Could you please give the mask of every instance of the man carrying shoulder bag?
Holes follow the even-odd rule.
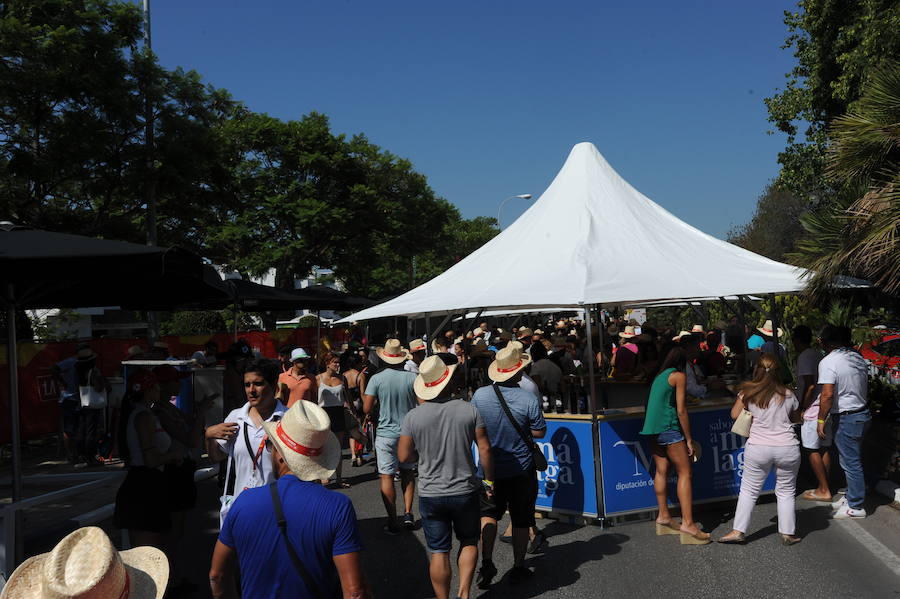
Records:
[[[497,572],[492,556],[497,530],[497,522],[508,509],[513,529],[514,566],[510,573],[510,583],[517,584],[532,577],[534,573],[523,565],[531,527],[535,527],[534,506],[537,495],[536,468],[546,469],[546,462],[537,453],[533,438],[543,438],[546,432],[546,425],[538,398],[518,385],[524,370],[531,362],[531,356],[522,352],[521,344],[511,343],[497,353],[494,362],[488,367],[488,376],[495,384],[479,388],[471,399],[483,419],[491,442],[495,476],[493,483],[493,506],[486,506],[482,513],[482,564],[477,581],[479,588],[488,589]]]

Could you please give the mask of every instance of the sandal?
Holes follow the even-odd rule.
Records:
[[[802,499],[815,502],[831,502],[833,497],[831,495],[827,496],[822,496],[815,494],[816,489],[811,489],[802,493],[800,497]]]
[[[791,535],[786,535],[782,534],[782,544],[785,546],[790,546],[801,542],[801,538]]]
[[[735,534],[730,533],[716,540],[718,543],[727,544],[742,544],[746,542],[745,534],[739,532]]]

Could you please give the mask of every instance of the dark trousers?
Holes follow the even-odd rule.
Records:
[[[77,413],[77,426],[75,438],[75,454],[76,460],[80,459],[89,460],[96,458],[98,451],[98,444],[102,426],[103,409],[93,409],[81,408]]]

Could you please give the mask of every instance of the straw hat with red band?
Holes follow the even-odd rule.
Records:
[[[378,348],[376,352],[379,358],[383,361],[389,364],[400,364],[410,359],[410,355],[408,351],[402,347],[401,342],[397,339],[388,339],[383,348]]]
[[[426,345],[424,341],[419,338],[414,338],[409,343],[409,351],[412,353],[419,351],[426,351]]]
[[[102,528],[86,527],[77,530],[64,537],[51,552],[29,558],[14,571],[0,594],[1,599],[162,599],[168,581],[169,565],[165,554],[157,548],[146,546],[118,552]]]
[[[488,376],[492,381],[499,382],[503,382],[515,376],[519,371],[527,366],[531,363],[531,355],[522,352],[522,345],[517,342],[512,342],[496,353],[495,359],[490,365],[488,369]]]
[[[693,333],[705,333],[705,331],[703,325],[699,324],[694,324],[691,331]]]
[[[626,326],[624,332],[617,333],[619,337],[629,339],[627,338],[632,338],[637,336],[634,326]]]
[[[330,429],[330,418],[323,408],[309,401],[297,401],[283,416],[279,422],[262,422],[269,440],[277,446],[292,473],[301,480],[312,481],[328,479],[333,475],[341,457],[340,443]]]
[[[419,365],[419,374],[416,378],[414,384],[414,388],[416,396],[424,400],[431,400],[437,397],[451,380],[458,364],[448,365],[438,356],[429,356]]]
[[[769,337],[772,337],[774,332],[772,320],[766,320],[763,326],[756,329],[761,333]],[[784,331],[779,327],[777,330],[778,337],[784,337]]]

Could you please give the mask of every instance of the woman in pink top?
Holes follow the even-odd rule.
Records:
[[[749,437],[745,446],[742,481],[732,531],[718,540],[722,543],[743,543],[750,521],[751,514],[765,480],[772,469],[776,470],[776,488],[778,527],[785,545],[791,545],[801,541],[795,534],[795,496],[796,478],[800,463],[799,443],[791,423],[800,421],[799,400],[781,383],[779,363],[772,354],[762,354],[757,363],[752,381],[745,384],[731,411],[732,418],[737,418],[744,406],[753,414]]]

